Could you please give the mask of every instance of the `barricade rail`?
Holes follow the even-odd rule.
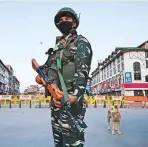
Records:
[[[85,96],[85,102],[87,106],[92,105],[95,107],[100,106],[104,106],[102,107],[106,108],[106,106],[112,106],[116,105],[121,108],[126,107],[139,107],[148,108],[148,99],[147,97],[143,97],[139,96],[140,97],[130,96]],[[50,107],[50,102],[51,98],[50,96],[46,97],[43,95],[0,95],[0,108],[3,107],[10,107],[8,108],[16,107],[16,106],[20,108],[23,107],[30,107],[28,108],[35,107],[40,107],[38,108],[45,107]]]

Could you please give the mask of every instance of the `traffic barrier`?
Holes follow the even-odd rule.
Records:
[[[93,105],[96,109],[99,106],[101,106],[105,108],[108,106],[112,106],[116,105],[121,108],[128,107],[137,106],[131,103],[137,102],[141,102],[143,108],[148,108],[148,98],[139,96],[141,97],[123,96],[105,96],[98,95],[93,96],[85,96],[85,101],[86,107],[89,107],[89,105]],[[36,107],[40,107],[38,108],[45,107],[50,107],[50,102],[51,98],[50,96],[46,97],[43,95],[0,95],[0,108],[3,107],[7,107],[11,108],[16,107],[22,108],[23,107],[30,107],[28,108]]]
[[[47,106],[50,107],[50,101],[51,99],[49,95],[46,99],[43,95],[36,95],[38,96],[32,95],[0,95],[0,108],[5,107],[10,107],[8,108],[16,107],[23,108],[21,107],[26,107],[26,106],[31,108],[32,107],[36,107],[38,105],[39,107],[43,106]]]
[[[0,95],[0,104],[1,106],[0,107],[5,107],[10,105],[10,103],[11,95]]]
[[[128,101],[144,101],[148,102],[148,97],[144,96],[124,96],[125,100]]]
[[[10,108],[12,108],[12,106],[19,106],[20,102],[20,96],[11,96],[10,103]]]
[[[124,96],[124,98],[127,102],[127,106],[128,108],[131,107],[137,107],[146,108],[144,107],[148,108],[147,104],[148,102],[148,97],[146,96]]]
[[[30,105],[31,97],[33,96],[29,95],[20,95],[20,100],[19,98],[20,102],[20,106],[23,107],[27,107],[25,106],[30,107],[31,103]]]

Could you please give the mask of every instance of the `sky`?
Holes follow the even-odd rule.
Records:
[[[61,0],[39,1],[29,1],[23,2],[13,1],[9,0],[9,2],[0,0],[0,59],[6,64],[10,64],[14,70],[14,74],[20,82],[20,89],[22,93],[29,85],[36,84],[35,81],[36,72],[32,68],[31,63],[31,59],[34,58],[38,61],[40,65],[44,64],[47,59],[47,55],[44,54],[49,48],[55,46],[55,38],[61,34],[54,24],[54,17],[60,8],[65,7],[70,7],[74,9],[79,15],[80,12],[80,24],[77,31],[88,39],[92,47],[93,52],[93,56],[91,70],[92,72],[97,66],[98,60],[103,60],[117,47],[135,47],[139,45],[148,39],[148,21],[147,17],[148,11],[148,2],[115,2],[85,1],[71,0],[67,1]],[[39,42],[43,42],[42,44]]]

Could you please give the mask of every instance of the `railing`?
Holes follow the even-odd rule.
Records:
[[[87,106],[93,105],[94,107],[101,106],[105,108],[107,106],[117,105],[117,106],[121,108],[126,107],[147,107],[148,109],[148,99],[147,97],[137,96],[107,96],[85,96],[85,102]],[[50,102],[51,98],[49,95],[47,98],[42,95],[0,95],[0,108],[5,107],[10,107],[8,108],[16,107],[20,107],[18,108],[25,107],[30,107],[28,108],[35,107],[40,107],[38,108],[45,107],[50,107]]]

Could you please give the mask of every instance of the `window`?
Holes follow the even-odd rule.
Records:
[[[146,76],[145,77],[145,82],[148,82],[148,75]]]
[[[121,65],[121,69],[124,70],[124,62],[122,62]]]
[[[110,70],[110,64],[108,64],[108,70]]]
[[[120,57],[117,58],[117,63],[121,62],[120,61]]]
[[[145,52],[145,58],[148,58],[148,52]]]
[[[146,68],[148,68],[148,60],[146,60]]]
[[[114,67],[114,74],[116,74],[116,67]]]
[[[125,60],[124,59],[123,53],[121,56],[121,61]]]
[[[111,79],[111,86],[113,86],[113,83]]]
[[[118,72],[120,72],[120,64],[118,64]]]
[[[114,86],[114,78],[112,78],[112,86]]]
[[[144,94],[142,90],[134,90],[134,96],[144,96]]]
[[[118,84],[117,83],[117,80],[115,76],[114,81],[114,85]]]
[[[116,62],[115,64],[115,59],[113,62],[113,66],[115,66]]]
[[[105,69],[105,74],[107,71],[107,66]]]
[[[121,82],[121,75],[118,79],[118,83],[120,86]]]
[[[139,62],[135,62],[133,63],[134,75],[134,80],[141,80],[141,72],[140,63]]]
[[[148,90],[145,90],[145,96],[148,96]]]
[[[109,71],[107,71],[107,79],[109,76]]]
[[[98,81],[100,82],[100,77],[99,75]]]
[[[105,80],[106,78],[106,73],[105,71],[104,78]]]
[[[112,76],[112,68],[110,71],[110,76]]]

